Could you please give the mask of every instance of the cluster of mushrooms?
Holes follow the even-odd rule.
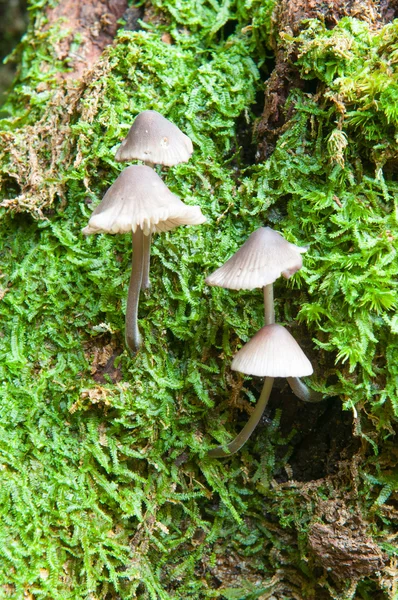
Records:
[[[287,279],[302,267],[302,254],[307,250],[289,242],[279,233],[268,227],[262,227],[253,232],[245,243],[229,260],[206,279],[208,285],[238,290],[250,290],[263,287],[264,301],[264,326],[255,334],[253,338],[238,351],[232,362],[231,369],[250,375],[265,377],[263,388],[256,406],[248,422],[238,436],[224,448],[220,446],[210,450],[209,457],[225,457],[237,452],[248,439],[260,420],[269,399],[275,377],[285,377],[295,394],[301,399],[308,402],[317,402],[322,399],[322,395],[309,389],[299,378],[313,374],[312,365],[292,335],[282,326],[275,323],[273,284],[280,275]]]
[[[132,233],[133,258],[126,310],[125,333],[126,344],[132,353],[137,353],[142,342],[137,320],[140,291],[149,288],[150,247],[152,234],[171,230],[180,225],[198,225],[206,221],[199,206],[186,205],[168,189],[154,169],[156,164],[170,167],[189,160],[193,152],[192,141],[173,124],[155,111],[147,110],[137,116],[126,137],[118,149],[115,157],[118,162],[138,160],[146,164],[129,166],[123,170],[92,214],[88,224],[82,231],[86,235],[98,233]],[[219,446],[209,452],[210,457],[226,457],[238,451],[247,440],[260,420],[269,398],[275,377],[286,377],[294,393],[305,402],[317,402],[323,399],[321,395],[309,389],[298,377],[311,375],[313,371],[310,362],[289,332],[283,327],[275,323],[273,296],[273,283],[281,275],[288,278],[302,267],[302,255],[306,250],[286,241],[281,234],[267,227],[262,227],[252,233],[246,242],[229,260],[206,279],[208,285],[238,290],[245,289],[264,288],[265,325],[234,357],[231,368],[246,374],[265,377],[264,385],[258,402],[247,424],[234,440],[226,446]]]
[[[190,206],[185,204],[168,189],[154,169],[156,164],[170,167],[189,160],[193,151],[192,143],[189,137],[182,133],[179,128],[155,111],[147,110],[137,116],[127,135],[116,152],[115,158],[119,163],[134,160],[144,161],[145,165],[135,165],[125,168],[106,193],[103,199],[93,212],[87,226],[81,231],[86,235],[98,233],[109,233],[114,234],[132,232],[133,261],[127,301],[125,329],[126,344],[133,354],[138,351],[142,342],[137,320],[140,291],[149,288],[150,247],[152,234],[171,230],[181,225],[203,224],[206,220],[199,206]]]

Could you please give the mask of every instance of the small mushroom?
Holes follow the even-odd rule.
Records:
[[[263,287],[265,324],[272,324],[275,320],[274,312],[273,283],[281,275],[287,279],[289,278],[302,267],[302,255],[308,249],[299,247],[289,242],[279,233],[268,227],[260,228],[253,232],[242,246],[229,260],[206,279],[207,284],[232,289],[251,289]],[[307,401],[317,401],[321,399],[316,393],[311,391],[301,382],[298,386],[292,377],[288,381],[294,392],[298,392],[301,399]]]
[[[285,328],[277,324],[269,324],[260,329],[249,342],[242,347],[235,356],[231,365],[231,369],[250,375],[266,377],[262,391],[254,410],[245,426],[235,439],[227,445],[228,452],[219,446],[209,451],[208,456],[215,458],[226,457],[238,451],[248,439],[256,427],[268,402],[275,377],[287,377],[292,376],[297,377],[311,375],[313,370],[310,362],[296,341]]]
[[[253,232],[241,247],[228,261],[205,279],[208,285],[238,290],[250,290],[271,284],[282,275],[287,279],[303,266],[301,254],[306,252],[306,248],[301,248],[289,242],[279,233],[268,227],[262,227]]]
[[[122,142],[117,152],[115,157],[118,162],[126,161],[136,159],[148,162],[152,164],[159,164],[167,166],[173,166],[189,160],[193,152],[193,147],[190,138],[183,133],[179,128],[157,112],[152,110],[147,110],[142,112],[137,116],[126,137]]]
[[[128,134],[119,147],[114,158],[119,162],[126,162],[132,160],[143,160],[147,166],[152,167],[156,164],[171,166],[188,161],[192,154],[193,148],[191,140],[179,128],[157,112],[152,110],[147,110],[140,113],[135,119]],[[143,272],[141,289],[148,289],[150,285],[149,277],[150,257],[151,233],[143,239],[145,246]]]
[[[205,223],[206,219],[198,206],[188,206],[170,191],[153,169],[142,164],[125,168],[106,193],[103,199],[93,212],[88,224],[82,231],[86,235],[100,233],[126,233],[132,230],[133,259],[126,311],[126,344],[132,352],[137,352],[141,344],[141,338],[137,322],[139,296],[145,260],[145,253],[150,253],[150,246],[144,242],[152,233],[169,231],[180,225],[192,225]]]
[[[313,373],[312,365],[296,341],[288,331],[282,326],[278,324],[270,324],[264,326],[254,335],[252,339],[239,350],[232,361],[231,369],[247,374],[262,377],[295,377],[308,376]]]
[[[274,326],[275,320],[273,293],[273,282],[281,275],[287,279],[302,267],[302,255],[306,250],[288,242],[282,235],[268,227],[258,229],[252,233],[244,244],[229,260],[206,279],[206,283],[230,289],[252,289],[263,286],[264,302],[264,318],[266,326],[271,326],[283,337],[278,326]],[[264,387],[255,409],[247,425],[237,437],[228,446],[228,454],[220,447],[210,450],[209,455],[215,457],[227,456],[240,448],[249,437],[259,421],[267,403],[272,386],[269,381],[269,377],[282,376],[270,373],[264,383]],[[288,372],[285,376],[293,390],[301,399],[312,402],[321,400],[321,396],[308,389],[304,383],[297,379],[300,375]],[[256,341],[253,346],[258,350],[258,360],[275,360],[275,354],[264,354],[260,359],[260,348]],[[264,342],[261,347],[262,353],[274,338],[262,333],[260,337]],[[266,328],[263,328],[244,348],[250,344]],[[281,328],[293,341],[299,349],[298,345],[285,330]],[[232,364],[236,367],[235,359],[239,362],[236,356]],[[312,366],[310,372],[302,374],[312,374]],[[266,336],[269,340],[265,344]]]

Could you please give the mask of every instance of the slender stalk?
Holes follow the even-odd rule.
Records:
[[[125,324],[125,334],[126,344],[132,353],[136,353],[140,348],[142,341],[138,326],[138,312],[139,298],[143,272],[143,265],[144,259],[143,254],[144,236],[142,228],[137,228],[136,232],[132,234],[132,242],[133,252],[132,269],[128,293]]]
[[[150,288],[149,269],[150,271],[150,255],[152,234],[143,236],[143,269],[141,285],[141,290],[146,290]]]
[[[246,442],[258,424],[262,416],[269,399],[274,380],[273,378],[267,377],[264,382],[263,388],[261,394],[253,412],[250,417],[248,422],[234,440],[227,445],[227,450],[224,450],[222,446],[219,446],[209,451],[207,456],[214,458],[226,457],[237,452]]]
[[[141,285],[141,290],[148,290],[150,287],[150,280],[149,276],[150,264],[150,251],[151,247],[152,233],[147,236],[145,234],[143,245],[144,250],[143,269]],[[144,161],[145,165],[150,167],[150,168],[154,169],[155,163],[148,161]]]
[[[265,325],[274,324],[275,322],[274,300],[273,287],[272,283],[263,287],[264,299],[264,317]]]
[[[287,380],[293,392],[297,397],[303,401],[311,403],[315,403],[319,402],[323,400],[323,395],[319,392],[309,389],[306,384],[296,377],[288,377]]]

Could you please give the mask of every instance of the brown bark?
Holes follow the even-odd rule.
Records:
[[[282,0],[276,7],[274,15],[274,20],[278,31],[289,31],[295,36],[300,30],[300,25],[304,19],[316,18],[324,21],[328,28],[332,28],[342,17],[349,16],[364,20],[376,26],[380,23],[380,15],[378,4],[372,0]]]
[[[361,516],[360,511],[353,515],[347,508],[342,500],[318,501],[317,512],[326,523],[316,522],[310,528],[308,540],[317,563],[334,574],[335,578],[355,580],[372,575],[384,567],[386,560],[377,544],[371,538],[367,530],[367,525]]]
[[[65,78],[80,78],[85,70],[91,68],[98,59],[105,47],[112,42],[117,30],[117,22],[123,15],[127,9],[127,0],[85,0],[81,3],[74,0],[61,0],[55,7],[47,9],[47,17],[50,26],[61,19],[60,24],[61,28],[70,31],[68,35],[59,41],[56,50],[59,59],[63,60],[67,58],[71,68],[69,72],[61,74]],[[71,46],[77,35],[81,40],[77,51],[71,51]]]
[[[376,28],[395,16],[396,9],[398,9],[398,0],[386,1],[381,5],[373,0],[283,0],[276,5],[273,17],[273,42],[276,60],[275,67],[266,84],[264,110],[256,128],[258,151],[258,160],[263,162],[273,151],[277,141],[291,115],[294,108],[290,107],[288,111],[285,110],[286,100],[292,87],[302,89],[304,85],[294,64],[295,60],[294,51],[287,48],[283,40],[284,33],[290,36],[299,34],[303,19],[317,18],[323,21],[328,28],[333,28],[341,18],[348,16],[354,17],[367,21],[371,26]]]

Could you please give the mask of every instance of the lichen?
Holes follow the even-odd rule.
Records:
[[[343,20],[332,32],[311,21],[295,43],[302,76],[318,84],[317,94],[292,91],[293,116],[267,163],[248,164],[241,131],[253,126],[255,102],[265,76],[272,3],[247,0],[184,2],[155,0],[163,17],[137,32],[122,31],[81,84],[59,83],[55,75],[68,65],[53,62],[48,41],[60,34],[56,27],[38,36],[41,3],[32,8],[33,27],[18,52],[23,65],[7,106],[10,116],[2,121],[0,171],[3,178],[0,260],[1,504],[0,582],[4,597],[79,598],[296,598],[369,597],[376,589],[393,598],[396,549],[391,537],[397,516],[392,503],[398,487],[390,456],[397,413],[396,216],[394,171],[396,120],[389,101],[396,89],[394,58],[398,42],[395,24],[375,33],[357,20]],[[315,364],[316,378],[309,383],[355,414],[355,431],[364,445],[357,456],[341,465],[336,474],[306,484],[281,477],[294,451],[294,430],[286,438],[280,430],[281,411],[272,414],[272,422],[231,461],[208,460],[205,453],[212,445],[230,440],[239,427],[235,404],[255,401],[256,383],[229,370],[232,353],[262,325],[262,300],[259,292],[232,292],[204,286],[204,277],[230,256],[254,229],[266,223],[282,230],[290,242],[309,246],[304,267],[289,283],[277,282],[277,316],[300,338]],[[151,270],[152,292],[142,296],[139,313],[145,347],[134,359],[123,347],[124,312],[131,254],[129,236],[84,238],[80,233],[94,206],[121,170],[113,155],[136,113],[149,108],[161,111],[193,139],[195,151],[191,162],[160,173],[169,187],[188,203],[199,204],[209,223],[155,237]],[[325,571],[321,577],[307,540],[314,522],[325,519],[317,500],[330,497],[363,514],[363,540],[372,535],[384,552],[385,569],[358,581],[343,582]],[[371,91],[365,85],[365,71],[373,73]],[[50,66],[46,77],[39,66],[44,59]]]

